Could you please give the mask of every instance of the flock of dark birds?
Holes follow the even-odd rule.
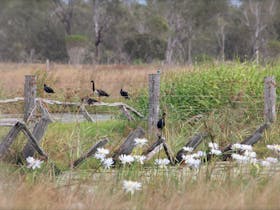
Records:
[[[91,84],[92,82],[92,89],[93,93],[97,95],[99,98],[100,100],[100,97],[109,97],[110,95],[108,93],[101,89],[95,89],[95,83],[92,79]],[[159,119],[157,123],[157,128],[162,131],[162,130],[165,126],[165,121],[166,113],[163,113],[162,116],[163,117]],[[99,99],[99,101],[95,99],[88,97],[84,98],[83,97],[82,101],[86,100],[86,101],[89,105],[100,101]],[[50,94],[55,93],[53,89],[45,84],[44,85],[44,90],[45,92]],[[130,97],[127,91],[124,91],[122,88],[120,91],[120,95],[126,99],[130,99]]]
[[[92,90],[94,94],[96,94],[99,98],[102,97],[109,97],[110,95],[108,93],[101,89],[95,89],[95,83],[92,79],[91,84],[92,82]],[[124,91],[122,88],[120,91],[120,95],[126,99],[130,99],[130,97],[127,91]],[[49,94],[55,93],[53,89],[45,84],[44,85],[44,91],[47,93],[51,93]],[[88,98],[88,103],[91,104],[95,102],[99,102],[97,100],[90,98]]]

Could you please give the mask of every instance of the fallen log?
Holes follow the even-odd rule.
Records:
[[[40,111],[42,114],[42,116],[38,122],[36,123],[32,133],[33,135],[36,139],[39,145],[47,129],[49,124],[53,121],[48,111],[43,105],[41,102],[42,101],[39,101],[39,105]],[[35,150],[30,141],[28,141],[24,148],[22,152],[23,158],[25,159],[30,156],[33,156],[35,152]]]
[[[163,143],[165,140],[166,139],[162,138],[159,136],[158,140],[153,143],[147,150],[142,153],[143,156],[146,156],[146,160],[145,158],[146,161],[149,160],[163,148]]]
[[[208,133],[204,132],[205,133],[198,133],[191,137],[183,148],[177,152],[176,159],[175,158],[176,163],[180,163],[182,160],[183,159],[182,156],[187,154],[189,152],[185,150],[184,147],[189,147],[193,148],[194,151],[197,148],[204,138],[208,136]]]
[[[23,123],[21,123],[17,122],[12,128],[6,136],[2,141],[0,145],[0,159],[2,159],[7,153],[9,149],[9,148],[15,139],[18,135],[20,131],[21,131],[23,127]]]
[[[0,159],[4,157],[8,151],[9,149],[9,148],[14,141],[18,135],[20,131],[22,131],[26,137],[27,137],[31,144],[34,149],[42,156],[46,159],[48,158],[44,151],[41,149],[37,142],[36,138],[33,136],[24,123],[18,122],[12,127],[12,128],[7,135],[3,140],[0,145]]]
[[[116,162],[118,158],[121,154],[125,154],[127,155],[131,154],[132,151],[135,146],[135,138],[143,138],[145,134],[145,131],[140,127],[139,127],[134,130],[135,131],[130,132],[130,133],[122,145],[117,150],[112,157],[114,161],[115,162]]]
[[[270,124],[269,123],[265,123],[259,127],[255,132],[240,143],[241,144],[249,145],[253,145],[257,143],[262,137],[262,133],[268,128],[269,128]],[[220,158],[224,161],[232,157],[231,156],[231,155],[233,152],[231,148],[233,144],[228,144],[222,151],[222,158]],[[209,158],[208,161],[210,160]]]
[[[108,143],[110,139],[106,138],[99,141],[99,142],[95,144],[92,148],[88,149],[90,150],[84,154],[79,158],[72,163],[70,165],[71,168],[74,168],[81,164],[84,160],[91,156],[92,156],[96,153],[98,148],[102,147]]]
[[[131,107],[124,103],[120,102],[108,103],[102,102],[99,102],[88,105],[90,104],[85,104],[85,106],[100,106],[117,107],[122,108],[124,105],[124,107],[132,112],[138,116],[142,118],[144,117],[144,116],[132,107]],[[35,100],[41,100],[45,103],[54,105],[54,104],[58,105],[71,106],[75,106],[80,107],[81,105],[81,103],[75,102],[62,102],[54,100],[46,99],[42,99],[38,98]]]
[[[163,141],[163,142],[162,144],[166,155],[169,160],[171,165],[174,165],[175,163],[175,159],[173,154],[169,146],[166,142],[167,141]]]

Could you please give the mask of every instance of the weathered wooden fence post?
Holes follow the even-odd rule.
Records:
[[[34,110],[36,106],[36,76],[34,75],[27,75],[25,76],[24,93],[24,120],[26,123],[31,114]]]
[[[48,58],[46,61],[46,71],[49,71],[50,69],[50,63]]]
[[[150,135],[156,131],[156,125],[158,120],[159,110],[159,106],[160,88],[160,73],[156,74],[150,74],[149,77],[149,107],[148,126],[148,131],[149,135]]]
[[[271,77],[266,77],[264,83],[264,118],[265,122],[275,122],[276,118],[276,86],[275,77],[273,76]]]

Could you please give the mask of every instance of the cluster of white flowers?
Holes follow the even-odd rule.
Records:
[[[274,144],[272,145],[267,145],[267,148],[271,150],[276,152],[280,152],[280,145]]]
[[[263,167],[268,167],[272,165],[270,164],[273,164],[278,163],[278,159],[272,157],[268,157],[264,160],[259,160],[260,165],[265,166]]]
[[[211,141],[208,145],[211,149],[210,154],[215,155],[221,155],[222,153],[219,149],[219,145],[217,143],[213,143]]]
[[[135,191],[137,191],[141,190],[142,186],[143,185],[139,182],[127,180],[124,180],[123,183],[123,188],[127,194],[128,193],[134,194]]]
[[[109,154],[109,150],[107,149],[101,148],[97,148],[97,151],[95,155],[93,156],[97,159],[100,159],[101,161],[105,159],[107,154]]]
[[[240,151],[244,151],[243,155],[237,154],[235,154],[235,153],[231,155],[233,159],[237,161],[238,163],[245,164],[251,163],[252,164],[259,164],[262,166],[267,167],[271,165],[272,164],[278,163],[278,159],[272,157],[268,157],[264,160],[258,160],[257,157],[256,153],[253,150],[252,146],[248,145],[238,144],[233,144],[231,148],[237,151],[240,150]],[[272,146],[271,144],[270,146]]]
[[[97,151],[95,155],[94,156],[95,158],[100,160],[104,168],[107,169],[111,168],[113,166],[114,162],[112,158],[106,158],[106,156],[111,152],[107,149],[103,148],[97,148]]]
[[[148,140],[145,138],[135,138],[134,140],[136,148],[137,147],[141,147],[147,144]]]
[[[198,168],[200,166],[201,162],[201,161],[200,159],[196,159],[196,155],[195,157],[193,153],[192,155],[183,155],[182,157],[185,162],[189,167],[194,168]]]
[[[166,158],[162,159],[156,159],[155,162],[156,166],[157,165],[161,168],[166,168],[166,166],[171,162]]]
[[[119,159],[123,165],[130,164],[134,161],[134,157],[130,155],[122,154],[119,156]]]
[[[247,145],[238,143],[234,144],[231,146],[231,149],[236,150],[248,151],[252,151],[253,150],[251,145]]]
[[[33,170],[37,168],[40,168],[42,163],[44,162],[38,159],[34,159],[34,158],[30,156],[26,158],[27,164],[28,162],[27,168],[32,168]]]

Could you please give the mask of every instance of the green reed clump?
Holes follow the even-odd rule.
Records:
[[[168,71],[164,72],[161,78],[161,95],[160,102],[162,110],[169,112],[169,117],[176,119],[186,119],[194,115],[211,111],[215,109],[218,109],[226,105],[246,104],[247,102],[253,108],[257,109],[262,108],[263,99],[264,77],[274,75],[276,79],[280,79],[280,74],[279,67],[261,67],[251,63],[227,63],[225,64],[206,64],[197,66],[191,71],[183,69],[176,71]],[[144,112],[147,108],[148,104],[148,94],[146,89],[141,92],[136,101],[139,109]]]

